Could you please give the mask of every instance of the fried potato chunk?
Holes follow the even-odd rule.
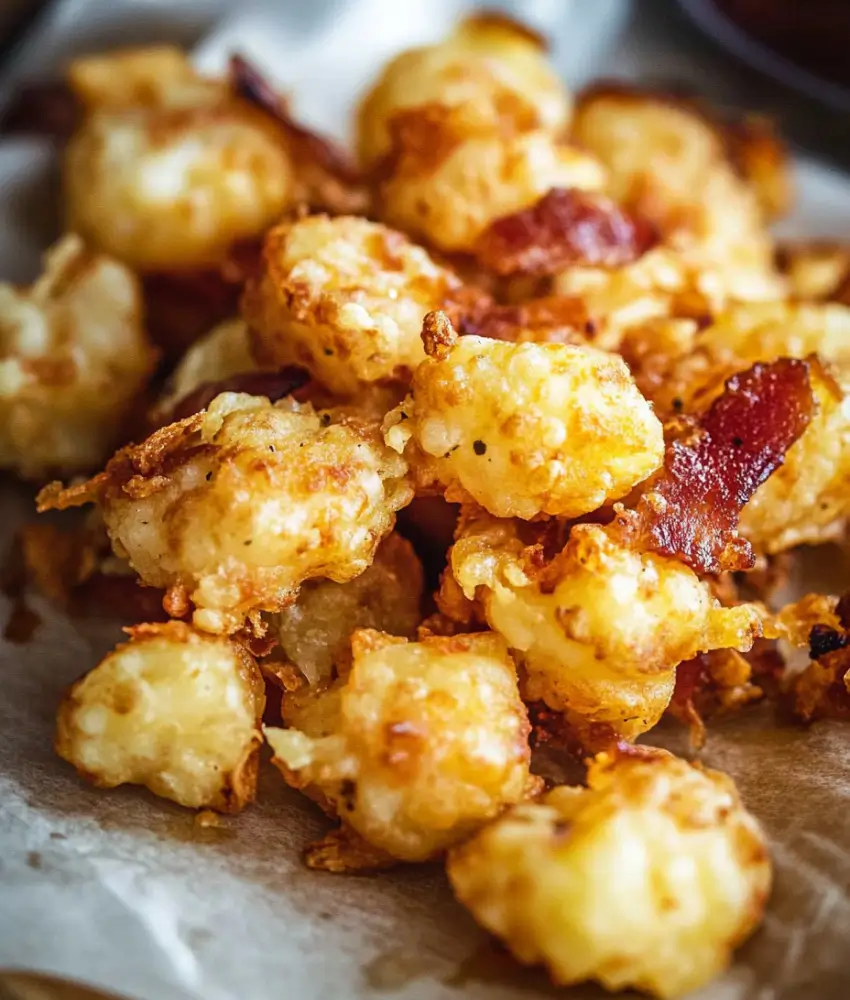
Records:
[[[688,255],[697,266],[709,266],[721,273],[729,290],[742,299],[781,297],[782,283],[774,268],[772,245],[755,190],[735,172],[722,131],[708,118],[685,103],[663,95],[604,86],[587,92],[578,99],[571,139],[597,157],[610,171],[608,193],[656,225],[667,243]]]
[[[414,862],[434,857],[498,814],[505,805],[519,802],[536,783],[529,775],[529,724],[517,687],[515,669],[502,639],[490,633],[431,639],[415,643],[363,629],[352,636],[352,666],[331,688],[306,690],[284,698],[283,716],[290,729],[265,729],[278,766],[289,783],[327,801],[344,822],[369,843],[397,859]]]
[[[385,421],[386,442],[409,457],[422,483],[439,482],[448,500],[474,500],[496,516],[531,519],[540,514],[575,516],[594,510],[607,500],[619,498],[658,468],[663,460],[662,426],[635,386],[622,359],[593,348],[561,344],[507,343],[474,336],[458,337],[445,317],[437,312],[426,317],[423,338],[429,358],[415,371],[410,395]]]
[[[255,334],[255,353],[265,362],[281,365],[296,363],[304,366],[327,388],[340,395],[354,395],[361,386],[392,379],[406,381],[425,356],[420,336],[423,317],[431,310],[448,307],[462,291],[462,283],[452,272],[436,264],[425,250],[409,242],[402,234],[362,218],[317,215],[275,227],[266,235],[261,272],[246,288],[242,311]]]
[[[565,541],[546,526],[493,518],[469,507],[463,512],[438,601],[441,611],[457,621],[477,615],[505,638],[524,670],[523,697],[530,701],[541,701],[563,714],[590,746],[597,739],[633,738],[655,725],[672,697],[676,665],[712,648],[749,649],[760,630],[760,614],[748,605],[724,609],[696,573],[679,560],[629,546],[618,536],[619,526],[575,525]]]
[[[667,754],[612,759],[601,754],[590,767],[587,788],[562,786],[549,793],[541,803],[517,806],[449,854],[448,875],[457,897],[486,929],[498,936],[521,963],[545,965],[558,986],[594,979],[613,992],[631,987],[658,997],[675,998],[702,986],[726,968],[733,952],[760,924],[773,876],[764,833],[755,819],[743,806],[732,780],[720,772],[700,768]]]
[[[468,107],[447,108],[437,104],[399,112],[389,122],[393,148],[381,168],[377,199],[381,220],[444,252],[475,254],[478,238],[493,221],[534,205],[553,188],[574,188],[591,191],[603,189],[607,172],[590,154],[557,140],[551,133],[541,129],[520,133],[500,131],[481,125]]]
[[[119,451],[103,472],[86,483],[63,491],[57,483],[41,492],[41,509],[98,502],[116,554],[128,559],[145,584],[166,589],[165,609],[179,618],[194,604],[193,624],[208,632],[234,632],[260,610],[275,611],[293,601],[302,582],[319,577],[345,583],[369,567],[379,541],[393,529],[395,511],[411,499],[404,460],[382,444],[377,425],[349,417],[332,424],[332,416],[284,399],[273,407],[266,398],[224,392],[204,411],[156,432],[144,443]]]
[[[819,408],[805,433],[788,451],[782,465],[757,491],[741,513],[740,530],[760,553],[775,554],[800,544],[814,544],[836,538],[850,512],[850,496],[845,486],[850,475],[850,414],[845,397],[850,388],[850,309],[837,304],[776,303],[734,307],[695,339],[692,351],[679,361],[654,396],[661,409],[672,410],[674,400],[682,401],[686,408],[704,406],[719,391],[724,379],[757,361],[772,361],[782,356],[804,359],[814,353],[827,366],[810,365],[810,378]]]
[[[145,50],[96,57],[72,68],[71,81],[91,110],[67,147],[63,169],[68,226],[98,247],[141,271],[171,271],[220,264],[233,242],[259,235],[297,198],[294,167],[282,129],[261,112],[234,96],[226,80],[207,80],[195,74],[185,57],[171,50]]]
[[[78,237],[67,235],[46,254],[44,272],[34,284],[24,289],[0,283],[0,466],[34,480],[52,473],[69,474],[95,467],[104,460],[120,435],[122,423],[148,380],[155,358],[144,329],[140,288],[136,277],[118,262],[89,251]]]
[[[498,14],[488,12],[470,16],[459,23],[450,36],[437,44],[405,51],[389,62],[362,101],[357,114],[357,147],[362,166],[372,168],[390,149],[389,121],[400,110],[437,103],[447,107],[466,106],[472,110],[483,124],[518,131],[540,128],[557,135],[567,126],[571,108],[571,100],[560,79],[546,60],[545,43],[522,25]]]
[[[318,580],[308,582],[303,587],[296,602],[271,618],[270,633],[280,644],[274,655],[280,654],[290,663],[296,666],[312,685],[331,678],[333,667],[344,659],[352,633],[358,629],[373,629],[396,636],[412,638],[421,620],[424,583],[422,567],[410,543],[394,532],[381,543],[371,566],[358,576],[346,583]]]
[[[264,684],[252,656],[240,645],[224,637],[205,636],[180,621],[128,629],[131,641],[121,644],[67,692],[57,716],[56,751],[87,780],[105,789],[128,783],[143,785],[155,794],[191,808],[211,808],[224,812],[237,812],[254,798],[261,736],[259,727],[265,702]]]

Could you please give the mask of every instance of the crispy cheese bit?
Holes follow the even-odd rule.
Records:
[[[293,157],[279,124],[233,93],[227,81],[199,77],[185,58],[155,53],[115,54],[98,57],[96,85],[93,63],[83,88],[89,112],[66,148],[63,173],[68,226],[95,245],[140,271],[173,271],[216,266],[225,260],[233,243],[258,236],[300,197]],[[115,95],[104,98],[103,80],[110,76],[119,81],[129,59],[131,64],[126,89],[110,81]]]
[[[732,780],[722,773],[694,766],[660,751],[656,756],[610,758],[600,754],[589,768],[588,787],[557,787],[539,804],[519,805],[449,854],[448,875],[456,895],[483,927],[497,936],[522,964],[543,964],[559,986],[595,979],[612,992],[631,987],[661,998],[677,998],[704,985],[728,966],[732,953],[760,924],[771,885],[772,871],[764,832],[743,806]]]
[[[485,126],[517,132],[540,128],[559,135],[568,123],[572,103],[558,75],[548,63],[545,42],[526,27],[499,14],[488,12],[466,17],[448,37],[435,45],[407,50],[388,63],[359,106],[356,123],[356,143],[361,162],[365,168],[372,168],[391,150],[390,121],[398,111],[436,103],[448,107],[465,106]]]
[[[777,471],[759,488],[741,513],[740,530],[759,553],[776,554],[801,544],[815,544],[839,537],[850,509],[850,495],[845,487],[850,471],[850,411],[845,398],[850,388],[850,308],[837,304],[806,304],[779,302],[735,307],[697,337],[691,352],[677,363],[655,400],[661,408],[669,409],[671,397],[683,400],[686,409],[703,408],[720,390],[723,380],[757,362],[772,362],[785,356],[809,361],[809,380],[818,405],[804,434],[791,446]]]
[[[121,644],[68,691],[58,711],[55,750],[87,780],[100,787],[110,788],[126,783],[143,785],[155,794],[191,808],[208,808],[234,813],[253,800],[256,787],[261,718],[265,702],[264,684],[252,656],[240,645],[224,637],[205,636],[180,621],[127,629],[131,641]]]
[[[786,454],[807,428],[818,407],[809,379],[809,365],[802,361],[785,358],[766,364],[759,364],[727,380],[725,390],[680,440],[674,440],[667,450],[663,472],[641,499],[638,510],[644,520],[649,544],[659,553],[677,557],[700,572],[711,573],[752,568],[754,560],[751,544],[736,531],[742,509],[756,491],[783,462]]]
[[[531,519],[542,513],[575,517],[623,495],[658,468],[663,454],[662,427],[619,357],[592,348],[558,344],[506,343],[474,336],[458,337],[445,315],[434,313],[425,318],[423,338],[429,358],[415,371],[409,398],[385,418],[385,441],[409,458],[422,484],[437,482],[448,500],[473,500],[497,516]]]
[[[438,103],[397,112],[389,121],[392,149],[381,164],[378,174],[377,210],[381,219],[442,252],[475,254],[478,240],[490,224],[502,217],[530,207],[554,187],[596,191],[605,187],[606,171],[590,154],[568,145],[543,129],[514,133],[482,126],[468,107],[448,108]]]
[[[652,227],[631,217],[612,200],[602,195],[574,189],[554,188],[531,207],[495,220],[483,231],[476,244],[476,255],[482,264],[501,275],[523,274],[551,275],[571,265],[619,267],[632,262],[649,249],[655,237]]]
[[[116,554],[127,558],[146,585],[168,589],[164,607],[175,617],[183,617],[194,605],[193,623],[207,632],[234,632],[259,611],[276,611],[292,602],[305,579],[326,578],[342,583],[366,570],[381,539],[392,530],[396,511],[411,499],[404,461],[382,444],[377,424],[351,417],[334,418],[286,399],[272,406],[266,398],[226,393],[217,397],[205,411],[157,431],[146,441],[118,452],[103,472],[85,484],[62,490],[58,483],[41,493],[41,509],[98,502]]]
[[[255,335],[254,351],[261,360],[272,365],[301,364],[328,389],[340,395],[355,396],[362,386],[390,379],[406,383],[425,356],[420,335],[424,316],[433,309],[446,308],[464,292],[462,283],[452,272],[436,264],[425,250],[409,242],[402,234],[362,218],[316,216],[277,226],[266,235],[260,274],[246,287],[242,310]]]
[[[421,620],[424,584],[422,567],[410,543],[394,532],[380,544],[371,566],[347,584],[318,579],[305,584],[296,602],[275,615],[270,622],[270,633],[280,643],[273,655],[295,665],[311,684],[330,680],[334,665],[344,661],[353,631],[360,629],[373,629],[397,636],[412,638]]]
[[[576,525],[567,537],[549,527],[495,519],[479,511],[464,510],[438,602],[443,613],[463,620],[477,613],[508,642],[524,670],[523,695],[526,700],[539,701],[564,714],[580,740],[591,747],[606,730],[609,743],[619,737],[631,739],[651,728],[659,720],[673,693],[676,665],[712,648],[749,649],[760,630],[760,616],[753,606],[722,607],[704,581],[682,562],[626,545],[617,526]],[[473,605],[472,610],[456,600],[455,585]]]
[[[26,478],[42,479],[51,474],[73,474],[100,465],[120,438],[122,426],[145,386],[156,357],[145,333],[139,281],[119,262],[88,250],[77,236],[66,235],[47,253],[43,273],[33,285],[23,288],[0,283],[0,468],[14,470]]]
[[[679,250],[695,265],[715,269],[727,290],[736,298],[782,298],[783,285],[773,263],[773,248],[755,189],[740,176],[730,156],[725,131],[692,104],[671,96],[604,84],[591,88],[579,97],[571,139],[599,159],[610,172],[607,194],[655,225],[666,244]]]
[[[514,666],[501,637],[488,633],[429,639],[414,643],[367,629],[353,633],[351,669],[329,688],[309,688],[284,697],[283,716],[289,729],[265,729],[279,768],[289,783],[330,804],[344,823],[374,847],[402,861],[422,861],[435,856],[498,814],[504,806],[520,801],[537,782],[529,776],[528,720],[519,694]]]

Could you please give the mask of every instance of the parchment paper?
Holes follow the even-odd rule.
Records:
[[[27,644],[0,644],[0,970],[28,970],[84,982],[111,993],[139,1000],[251,1000],[385,997],[394,1000],[444,1000],[461,997],[505,1000],[556,995],[541,973],[519,969],[497,952],[451,897],[439,864],[355,879],[310,872],[299,862],[299,848],[325,830],[326,820],[265,767],[257,804],[219,829],[200,830],[189,813],[133,788],[104,793],[85,786],[53,755],[51,744],[55,706],[64,686],[91,667],[120,634],[115,623],[70,622],[36,597],[31,602],[43,622]],[[807,730],[777,727],[769,706],[712,726],[704,759],[734,775],[745,799],[771,834],[777,872],[776,887],[763,930],[741,951],[732,970],[700,995],[711,1000],[836,1000],[850,994],[850,785],[850,728],[824,723]],[[465,4],[458,0],[359,0],[355,3],[259,4],[230,16],[199,50],[203,64],[214,68],[234,46],[253,56],[286,83],[300,86],[297,109],[313,122],[338,133],[344,128],[356,90],[383,59],[401,46],[439,34]],[[524,5],[532,18],[555,34],[557,63],[574,80],[596,73],[675,75],[706,85],[708,69],[666,38],[666,4],[629,4],[615,0],[540,1]],[[42,182],[52,171],[50,151],[34,143],[0,143],[0,261],[3,277],[25,278],[50,227]],[[850,179],[802,159],[800,209],[790,228],[820,236],[850,234]],[[13,72],[55,64],[69,44],[76,49],[102,3],[67,0],[74,17],[61,16],[20,55]],[[839,590],[850,581],[846,559],[836,548],[813,553],[797,586]],[[31,494],[7,481],[0,485],[0,524],[7,539],[31,510]],[[178,17],[180,5],[126,0],[111,7],[109,39],[115,41],[114,9],[142,11],[144,24],[162,30]],[[649,737],[682,748],[681,730]],[[589,986],[562,994],[580,1000],[603,995]],[[131,19],[124,40],[135,37]]]

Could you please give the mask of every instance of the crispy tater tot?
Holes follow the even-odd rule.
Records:
[[[471,109],[482,123],[507,130],[524,131],[541,128],[554,134],[561,133],[568,123],[572,100],[546,58],[545,43],[522,25],[502,15],[487,12],[473,15],[463,20],[447,38],[437,44],[405,51],[388,63],[361,103],[357,115],[357,146],[362,166],[373,167],[390,149],[389,121],[398,110],[436,103],[449,107],[463,105]]]
[[[728,376],[757,361],[771,361],[782,355],[801,359],[817,354],[824,366],[810,365],[810,377],[819,407],[807,430],[787,453],[783,464],[756,493],[742,512],[740,530],[760,553],[776,554],[799,544],[814,544],[836,538],[850,513],[850,496],[845,485],[850,474],[850,411],[845,397],[850,387],[850,309],[837,304],[799,304],[776,302],[735,307],[696,337],[692,350],[677,362],[659,386],[654,398],[661,408],[670,411],[677,405],[700,407],[707,404]]]
[[[621,496],[660,467],[663,455],[662,429],[649,404],[637,390],[621,358],[591,348],[560,344],[508,343],[472,336],[458,337],[445,316],[437,312],[426,317],[423,338],[429,358],[415,371],[410,396],[385,420],[386,441],[409,458],[422,484],[439,483],[449,500],[474,500],[498,516],[531,519],[540,514],[578,516]]]
[[[523,526],[521,522],[496,519],[469,507],[463,512],[438,602],[445,615],[463,621],[475,612],[506,639],[524,670],[523,697],[564,713],[577,731],[630,739],[648,730],[659,720],[673,692],[676,664],[714,648],[749,649],[760,628],[760,614],[751,606],[723,608],[703,581],[681,561],[628,545],[619,535],[620,526],[580,525],[573,527],[567,540],[552,538],[545,526]],[[470,606],[458,598],[456,585]]]
[[[281,657],[298,668],[311,684],[330,679],[333,666],[344,659],[351,635],[356,629],[373,629],[396,636],[412,638],[422,618],[423,580],[422,567],[410,543],[394,532],[381,543],[371,566],[358,576],[346,583],[319,580],[307,582],[303,587],[296,602],[271,618],[269,632],[280,643],[273,656]]]
[[[99,504],[116,554],[128,559],[145,584],[168,589],[164,606],[174,617],[182,617],[194,605],[193,624],[207,632],[234,632],[259,611],[275,611],[291,603],[303,581],[319,577],[345,583],[367,569],[380,540],[392,530],[396,510],[411,500],[404,460],[382,444],[377,425],[351,417],[334,424],[330,413],[321,414],[287,399],[274,406],[265,398],[224,392],[204,411],[156,432],[145,443],[120,450],[103,471],[87,483],[63,490],[57,483],[41,492],[41,508],[74,506],[93,501]]]
[[[24,289],[0,283],[0,466],[32,479],[89,470],[102,462],[120,437],[122,426],[151,373],[156,358],[145,333],[140,289],[136,277],[117,261],[89,251],[77,236],[64,236],[45,256],[44,272],[34,284]]]
[[[562,786],[551,791],[541,803],[517,806],[449,854],[448,875],[458,899],[486,929],[498,936],[522,964],[544,964],[558,986],[592,979],[615,991],[631,987],[658,997],[674,998],[698,988],[727,967],[732,953],[760,924],[771,885],[772,869],[763,830],[741,802],[733,781],[720,772],[699,768],[661,751],[612,759],[602,754],[590,766],[587,788]]]
[[[481,126],[470,109],[430,105],[398,112],[389,122],[393,148],[380,168],[376,207],[382,220],[444,252],[475,254],[478,238],[493,221],[532,206],[553,188],[575,188],[597,192],[604,187],[607,172],[592,155],[558,140],[550,133],[541,129],[515,134]]]
[[[384,380],[399,380],[404,384],[425,356],[420,335],[424,315],[433,309],[448,308],[465,291],[460,280],[450,271],[436,264],[424,249],[409,242],[401,233],[361,218],[317,215],[275,227],[266,236],[260,275],[246,286],[242,310],[254,333],[256,355],[268,364],[301,364],[329,389],[339,394],[353,396],[361,386]]]
[[[55,746],[59,755],[76,767],[81,776],[99,786],[109,788],[127,783],[144,785],[155,794],[191,808],[211,808],[224,812],[237,812],[254,798],[261,736],[260,723],[265,702],[264,684],[255,662],[243,646],[224,637],[205,636],[181,621],[128,628],[131,640],[120,645],[69,690],[59,708]]]
[[[571,139],[598,157],[610,172],[608,193],[655,224],[668,244],[687,254],[697,266],[708,266],[722,274],[725,285],[740,298],[781,297],[783,286],[773,265],[773,249],[755,191],[737,174],[721,129],[688,104],[665,95],[605,85],[591,89],[579,97]]]
[[[348,826],[375,847],[402,861],[422,861],[437,855],[538,786],[529,773],[528,719],[517,689],[515,669],[503,640],[492,633],[428,639],[414,643],[365,629],[352,636],[352,667],[330,688],[297,692],[284,698],[283,716],[290,729],[265,729],[276,763],[289,783],[326,802]]]
[[[295,169],[285,136],[276,122],[233,94],[228,81],[204,79],[195,73],[185,57],[171,50],[153,49],[98,56],[72,67],[71,80],[90,110],[65,150],[64,183],[68,225],[96,246],[142,271],[170,271],[218,265],[234,242],[258,235],[298,198]]]

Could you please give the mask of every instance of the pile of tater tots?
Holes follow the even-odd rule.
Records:
[[[772,880],[766,837],[727,776],[637,741],[666,716],[687,727],[696,751],[711,717],[773,697],[785,719],[850,718],[850,600],[815,593],[782,608],[770,600],[803,547],[844,540],[850,496],[850,249],[828,244],[775,245],[768,227],[793,201],[789,165],[769,122],[753,116],[722,117],[693,98],[603,83],[571,96],[549,63],[543,39],[502,16],[469,17],[440,43],[402,53],[383,68],[356,111],[351,155],[301,125],[270,81],[238,55],[221,78],[200,77],[183,52],[163,46],[78,58],[53,94],[73,126],[62,138],[65,233],[45,255],[43,272],[30,287],[0,286],[0,464],[40,487],[39,510],[88,509],[26,526],[21,541],[31,580],[74,614],[92,606],[124,618],[128,638],[69,689],[57,713],[56,749],[85,779],[105,789],[131,782],[191,809],[236,813],[254,800],[261,757],[326,813],[335,827],[304,853],[308,866],[338,873],[443,859],[456,898],[523,963],[544,965],[557,985],[588,980],[674,998],[712,979],[761,922]],[[535,751],[583,764],[584,783],[558,785],[535,774]]]

